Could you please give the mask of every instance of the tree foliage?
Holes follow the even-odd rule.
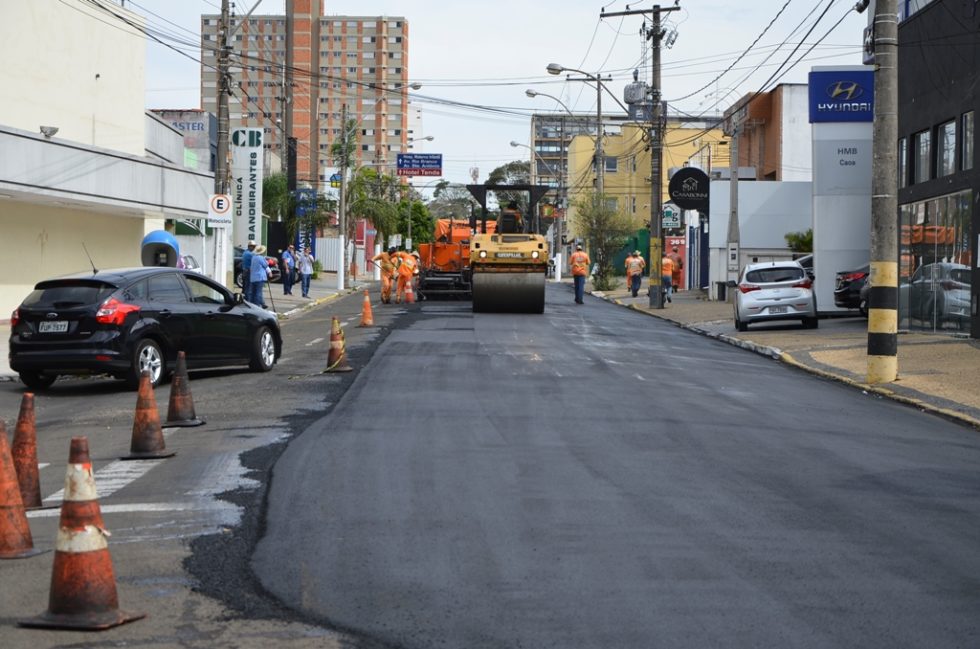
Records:
[[[613,265],[614,256],[624,246],[632,231],[631,218],[613,208],[603,195],[587,192],[579,197],[575,202],[575,211],[573,219],[574,229],[586,240],[591,259],[597,267],[594,283],[595,288],[599,290],[609,290],[615,287],[615,269]]]
[[[509,162],[494,169],[490,173],[487,180],[487,184],[530,184],[531,172],[530,162],[525,160],[518,160]],[[529,193],[524,191],[497,191],[495,193],[498,204],[504,207],[514,201],[525,219],[529,219]]]
[[[479,206],[465,186],[460,184],[453,184],[447,181],[442,181],[436,185],[432,200],[427,204],[433,219],[444,218],[468,219],[474,206]]]
[[[308,209],[304,217],[297,217],[296,213],[297,203],[296,197],[289,192],[286,173],[273,173],[263,179],[263,213],[271,217],[279,219],[284,223],[287,240],[293,241],[301,225],[312,231],[325,225],[333,203],[322,196],[318,197],[315,207]]]
[[[807,253],[812,252],[813,246],[813,234],[812,227],[804,232],[791,232],[784,235],[787,245],[793,252],[800,253]]]

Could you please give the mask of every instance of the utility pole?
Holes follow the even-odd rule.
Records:
[[[651,13],[652,27],[644,34],[652,42],[651,67],[651,83],[650,92],[652,105],[650,133],[651,163],[650,229],[650,273],[648,293],[649,308],[662,309],[666,295],[662,286],[662,261],[664,248],[662,220],[662,163],[664,132],[666,122],[663,110],[661,83],[661,45],[665,33],[662,25],[661,14],[679,10],[678,2],[673,6],[664,8],[655,4],[650,10],[629,10],[621,12],[600,12],[600,17],[622,16]]]
[[[222,0],[218,40],[218,77],[217,90],[218,126],[217,149],[214,185],[214,194],[228,194],[228,182],[229,172],[228,165],[229,143],[229,105],[230,83],[229,65],[230,55],[228,42],[230,31],[230,0]],[[212,266],[215,280],[230,286],[227,276],[229,270],[227,256],[228,230],[223,227],[214,230],[214,257]]]
[[[869,383],[887,383],[897,380],[898,361],[897,357],[898,291],[897,163],[897,71],[898,61],[897,0],[877,0],[874,21],[874,62],[875,68],[872,181],[872,208],[870,258],[870,282],[867,355],[867,377]]]
[[[281,136],[285,142],[293,134],[292,96],[294,57],[294,13],[295,9],[293,0],[285,1],[286,25],[284,67],[282,78],[282,131]],[[313,177],[320,177],[315,173]]]
[[[739,140],[739,132],[743,126],[740,117],[743,108],[736,103],[736,109],[732,116],[732,130],[730,146],[730,205],[726,257],[726,280],[736,280],[740,266],[740,232],[738,206],[739,158],[738,144]],[[744,110],[748,109],[746,104]]]
[[[337,287],[340,292],[345,290],[346,255],[347,249],[345,238],[346,234],[346,200],[348,145],[347,103],[342,105],[341,150],[340,173],[341,175],[339,205],[339,242],[340,250],[337,275]]]

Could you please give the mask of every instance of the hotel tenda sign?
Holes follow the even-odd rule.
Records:
[[[846,70],[810,71],[808,80],[809,98],[809,123],[828,122],[873,122],[874,112],[874,72],[868,69]]]

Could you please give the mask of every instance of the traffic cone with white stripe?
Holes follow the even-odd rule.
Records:
[[[363,304],[361,321],[359,326],[364,327],[374,327],[373,314],[370,300],[369,291],[365,289]]]
[[[0,419],[0,559],[12,559],[25,558],[42,552],[34,549],[32,538],[21,496],[13,461],[8,444],[5,426]]]
[[[160,419],[151,382],[149,370],[144,370],[141,376],[132,432],[130,455],[119,458],[123,460],[154,459],[173,457],[177,452],[166,451]]]
[[[327,367],[323,373],[342,372],[351,372],[353,368],[348,364],[346,355],[343,332],[340,326],[339,320],[335,315],[332,320]]]
[[[42,504],[39,479],[39,472],[36,442],[36,421],[34,405],[34,394],[29,391],[23,394],[18,418],[16,424],[11,450],[12,457],[18,480],[22,501],[25,509],[41,508]]]
[[[414,292],[413,287],[413,279],[408,279],[410,280],[406,283],[405,294],[405,302],[408,304],[415,303],[416,301]]]
[[[53,566],[48,610],[39,616],[17,622],[20,626],[43,628],[81,630],[103,630],[145,617],[146,613],[130,613],[119,610],[115,578],[107,543],[108,532],[105,528],[98,501],[86,437],[73,437],[71,444]]]

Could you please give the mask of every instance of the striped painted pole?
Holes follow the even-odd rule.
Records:
[[[897,377],[898,365],[897,347],[898,315],[898,263],[893,261],[872,261],[869,282],[871,282],[868,305],[867,379],[869,383],[882,383],[894,381]]]
[[[93,630],[103,630],[145,617],[145,613],[129,613],[119,610],[115,578],[107,541],[109,534],[105,528],[98,502],[87,437],[75,437],[71,440],[69,464],[67,468],[64,493],[54,559],[48,610],[38,617],[17,622],[23,627]]]

